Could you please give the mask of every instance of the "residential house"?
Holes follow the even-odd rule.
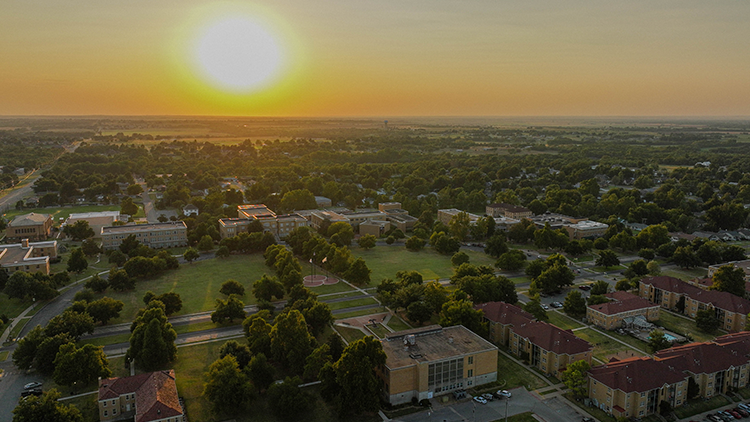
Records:
[[[190,216],[198,216],[199,214],[199,210],[197,206],[193,204],[188,204],[183,207],[183,215],[187,217]]]
[[[385,365],[375,370],[383,384],[383,399],[393,405],[408,403],[413,399],[421,400],[428,399],[463,389],[496,381],[498,348],[483,338],[462,326],[441,327],[435,325],[393,333],[381,341],[387,357]]]
[[[98,394],[99,420],[104,422],[108,421],[127,420],[138,422],[186,422],[185,411],[179,399],[175,379],[175,370],[166,370],[136,375],[129,377],[100,379]]]

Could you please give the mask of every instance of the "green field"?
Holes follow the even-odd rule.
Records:
[[[30,299],[26,300],[14,299],[9,298],[6,294],[0,294],[0,313],[6,315],[10,318],[14,318],[19,315],[27,308],[34,303]]]
[[[505,389],[510,389],[518,387],[524,387],[530,391],[546,386],[546,383],[527,368],[518,364],[503,353],[499,351],[498,356],[498,368],[497,368],[499,387]]]
[[[120,211],[120,205],[87,205],[85,206],[71,206],[39,208],[16,210],[17,209],[8,210],[4,215],[7,219],[11,219],[16,216],[30,213],[51,214],[54,220],[55,226],[59,226],[59,218],[66,219],[71,213],[103,212],[101,211]]]
[[[693,320],[678,316],[663,309],[659,309],[659,319],[658,324],[670,331],[683,335],[689,334],[696,341],[702,342],[705,341],[710,341],[714,339],[714,335],[700,331]]]
[[[371,285],[378,285],[385,278],[395,279],[397,271],[418,271],[423,277],[425,282],[432,280],[447,278],[453,275],[453,268],[450,255],[441,255],[430,248],[417,252],[410,252],[401,245],[397,246],[380,246],[367,250],[357,247],[352,247],[352,254],[357,257],[362,257],[372,271],[371,276]],[[464,249],[470,259],[470,263],[476,265],[494,265],[495,259],[483,253]]]
[[[407,330],[413,328],[405,322],[400,318],[399,317],[394,315],[391,318],[387,324],[392,330],[397,331]]]
[[[339,326],[334,327],[342,337],[349,343],[360,339],[366,336],[362,331],[358,329]]]
[[[549,323],[550,323],[564,330],[572,329],[581,327],[585,326],[583,324],[555,310],[548,310],[547,314],[549,318]]]
[[[264,274],[273,275],[272,271],[265,266],[263,257],[257,254],[231,256],[225,259],[212,259],[196,262],[192,264],[182,264],[178,269],[165,272],[162,276],[153,279],[137,281],[135,291],[119,292],[108,290],[102,295],[123,301],[125,305],[119,318],[110,322],[112,324],[132,321],[139,309],[144,306],[142,299],[146,291],[151,291],[158,295],[167,292],[173,291],[180,294],[183,302],[183,309],[175,315],[214,310],[216,298],[225,298],[219,291],[221,284],[229,279],[234,279],[241,283],[246,288],[246,294],[242,299],[245,304],[257,303],[251,291],[251,285]]]
[[[575,335],[591,343],[594,347],[593,352],[593,356],[603,362],[607,362],[609,358],[620,353],[623,355],[620,357],[631,356],[643,356],[643,353],[632,348],[624,345],[590,328],[574,331]]]
[[[692,269],[671,269],[663,270],[661,275],[675,277],[684,280],[691,280],[697,278],[705,278],[707,274],[707,269],[703,268],[696,268]]]

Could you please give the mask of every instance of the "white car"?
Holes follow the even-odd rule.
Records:
[[[476,402],[482,404],[487,404],[487,400],[484,397],[480,396],[474,396],[473,399]]]
[[[505,390],[498,390],[495,394],[496,397],[501,398],[509,398],[511,397],[511,393],[509,391]]]
[[[31,382],[25,385],[24,386],[24,390],[28,390],[42,386],[42,383],[40,382]]]

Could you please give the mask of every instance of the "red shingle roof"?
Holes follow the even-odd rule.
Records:
[[[551,351],[557,354],[564,354],[573,355],[592,350],[593,346],[586,341],[576,336],[570,330],[563,330],[549,323],[537,321],[533,321],[513,328],[513,332],[524,338],[528,339],[532,343],[545,350]]]
[[[530,322],[534,320],[534,316],[520,308],[520,307],[502,302],[489,302],[475,305],[474,308],[484,311],[484,317],[493,322],[508,325],[519,326],[522,324]]]
[[[627,292],[619,291],[604,295],[613,301],[607,303],[590,306],[587,307],[607,315],[612,315],[642,309],[657,307],[660,306],[652,303],[646,299],[640,297]]]
[[[131,377],[103,379],[99,383],[99,400],[116,398],[124,394],[135,393],[137,412],[135,416],[135,422],[145,422],[183,415],[183,411],[179,401],[176,387],[174,370],[141,374]]]
[[[673,384],[685,380],[687,375],[671,367],[667,364],[648,357],[634,357],[622,360],[613,360],[604,365],[592,367],[589,372],[590,377],[612,389],[618,389],[626,393],[635,392],[643,392],[662,387],[666,384]]]
[[[711,304],[715,307],[727,311],[735,313],[748,314],[750,311],[750,301],[727,292],[722,292],[714,290],[704,290],[700,288],[673,277],[665,276],[648,277],[641,280],[642,283],[667,291],[683,294],[692,299],[702,303]]]
[[[693,343],[685,345],[673,347],[659,351],[655,355],[655,359],[662,361],[681,371],[689,371],[694,374],[704,373],[709,374],[724,370],[732,366],[739,366],[747,363],[748,359],[742,354],[730,348],[712,343],[706,342],[704,343]]]

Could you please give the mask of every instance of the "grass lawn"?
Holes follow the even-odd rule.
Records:
[[[550,323],[564,330],[577,328],[585,326],[579,322],[574,319],[567,316],[558,311],[549,310],[547,313]]]
[[[380,246],[367,250],[357,247],[352,247],[352,254],[356,257],[362,257],[372,271],[371,278],[371,285],[376,286],[385,278],[395,279],[398,271],[410,271],[415,270],[422,274],[425,282],[436,279],[447,278],[453,275],[453,268],[450,255],[441,255],[430,248],[425,249],[419,252],[411,252],[405,249],[402,244],[398,246]],[[470,263],[476,265],[494,265],[495,259],[481,252],[464,249],[463,251],[470,257]]]
[[[501,388],[506,389],[510,389],[518,387],[524,387],[529,391],[548,386],[545,382],[525,367],[516,363],[500,351],[498,354],[498,363],[497,367],[498,379]]]
[[[344,292],[354,290],[354,289],[347,284],[343,282],[339,282],[332,285],[324,285],[316,287],[310,288],[311,291],[319,295],[334,293]]]
[[[378,303],[372,298],[362,298],[358,299],[346,301],[330,303],[328,304],[331,310],[335,310],[360,306],[367,305],[377,305]]]
[[[18,210],[14,209],[8,210],[5,215],[7,219],[11,219],[18,215],[22,215],[30,213],[48,214],[52,215],[54,225],[59,227],[59,218],[66,219],[70,214],[77,213],[99,212],[106,211],[120,211],[120,205],[87,205],[85,206],[72,206],[39,208]]]
[[[683,280],[690,280],[696,278],[705,278],[707,274],[707,269],[703,268],[685,269],[677,269],[673,268],[669,269],[663,270],[661,275],[674,277]]]
[[[708,400],[700,399],[692,400],[674,409],[674,413],[681,419],[705,412],[716,408],[731,404],[729,400],[723,396],[717,395]]]
[[[60,402],[65,405],[71,405],[77,408],[82,413],[83,421],[90,422],[99,421],[99,411],[98,407],[97,394],[92,394],[84,396],[70,399],[61,398]]]
[[[0,352],[0,362],[2,362],[6,360],[10,352],[8,351],[3,351],[5,352]]]
[[[705,333],[698,329],[694,321],[692,320],[677,316],[663,309],[659,309],[659,319],[658,324],[662,326],[666,329],[675,333],[684,335],[688,334],[696,341],[700,342],[713,340],[714,335]]]
[[[246,294],[243,298],[244,304],[252,304],[257,302],[251,292],[251,285],[264,274],[273,275],[272,271],[265,266],[263,257],[259,254],[253,255],[237,255],[222,259],[211,259],[188,264],[182,264],[178,269],[165,272],[162,276],[153,279],[137,281],[135,291],[119,292],[108,290],[102,295],[123,301],[125,305],[119,318],[109,323],[114,324],[132,321],[140,308],[144,306],[142,299],[146,291],[151,291],[158,295],[167,292],[173,291],[180,294],[183,302],[183,309],[175,315],[214,310],[216,298],[225,298],[218,292],[222,283],[229,279],[234,279],[241,283],[246,289]]]
[[[399,317],[394,315],[391,318],[387,324],[392,330],[397,331],[407,330],[413,328],[405,322]]]
[[[349,343],[365,337],[366,335],[361,331],[357,329],[339,326],[336,326],[335,328],[345,340]]]
[[[631,336],[627,335],[623,335],[618,333],[614,331],[609,331],[606,333],[613,337],[617,338],[622,341],[645,353],[648,353],[648,349],[646,343]]]
[[[524,277],[518,277],[510,278],[510,279],[513,283],[517,285],[520,284],[525,284],[523,283],[529,284],[531,283],[531,279],[527,277],[523,276]]]
[[[643,356],[643,353],[626,346],[612,339],[607,337],[596,331],[590,328],[574,331],[575,335],[591,343],[594,347],[593,352],[593,356],[604,362],[608,361],[610,357],[619,353],[627,353],[627,356]]]
[[[580,408],[584,414],[588,414],[592,416],[602,422],[616,422],[615,418],[601,410],[595,407],[585,407],[582,403],[575,400],[572,393],[569,392],[564,395],[568,400],[576,406]]]
[[[336,314],[334,315],[334,319],[338,320],[356,317],[361,316],[375,314],[373,313],[385,312],[385,308],[371,308],[373,309],[368,309],[352,311],[344,313]]]
[[[520,414],[514,415],[507,418],[498,419],[493,422],[535,422],[538,420],[533,417],[533,412],[525,412]]]
[[[372,325],[367,325],[366,328],[370,330],[372,332],[379,338],[385,338],[390,332],[380,324],[375,324],[374,326]]]
[[[0,313],[7,315],[10,318],[14,318],[21,314],[24,310],[34,303],[30,299],[26,300],[14,299],[9,298],[6,294],[0,294]]]

